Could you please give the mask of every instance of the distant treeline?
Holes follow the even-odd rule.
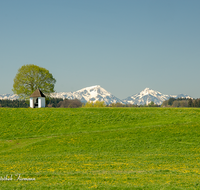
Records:
[[[47,107],[66,108],[75,108],[82,107],[82,102],[80,100],[76,99],[71,100],[67,99],[64,99],[64,100],[60,98],[50,98],[48,99],[47,97],[47,103],[46,101]]]
[[[46,107],[52,107],[59,108],[57,107],[73,108],[82,107],[82,105],[81,101],[76,99],[72,100],[66,100],[68,99],[63,100],[62,98],[51,98],[47,97],[46,100]],[[30,103],[29,100],[22,100],[16,99],[18,100],[13,100],[3,99],[5,100],[0,100],[0,107],[4,107],[17,108],[26,108],[30,107]]]
[[[61,98],[54,98],[46,97],[46,106],[49,107],[58,107],[58,104],[64,100]]]
[[[29,106],[29,101],[25,100],[11,100],[3,99],[5,100],[0,100],[0,107],[4,107],[19,108],[19,107],[22,108],[28,108]]]
[[[104,101],[100,101],[83,103],[79,100],[77,99],[69,100],[69,99],[55,98],[46,97],[46,107],[63,108],[69,108],[88,107],[142,107],[147,106],[152,107],[159,106],[152,102],[148,105],[138,106],[139,105],[127,104],[123,104],[118,102],[116,103],[112,103],[109,105],[105,104],[105,102]],[[30,103],[29,100],[18,100],[20,99],[15,100],[11,100],[3,99],[5,100],[0,100],[0,107],[20,108],[26,108],[30,107]]]
[[[100,101],[83,103],[80,100],[76,99],[71,100],[67,99],[57,98],[53,98],[47,97],[46,100],[46,107],[65,108],[69,108],[88,107],[160,107],[160,105],[155,104],[153,101],[146,105],[123,104],[118,102],[116,103],[112,103],[108,105],[106,105],[104,101]],[[200,98],[196,99],[192,99],[180,98],[176,99],[174,98],[170,98],[162,103],[161,107],[200,107]],[[9,100],[5,99],[7,100],[0,100],[0,107],[22,108],[26,108],[30,107],[30,105],[29,100],[18,100],[20,99],[14,100]]]
[[[129,104],[123,104],[118,102],[116,103],[112,103],[109,105],[107,106],[110,107],[159,107],[159,105],[155,104],[153,101],[151,102],[147,105],[147,104],[142,105],[132,104],[127,103]]]
[[[197,99],[192,99],[182,98],[174,99],[176,98],[171,98],[167,100],[162,103],[162,107],[200,107],[200,100],[199,98]]]
[[[151,101],[148,105],[144,104],[146,105],[129,104],[125,104],[117,102],[118,103],[112,103],[108,105],[106,105],[104,101],[98,101],[94,102],[90,101],[92,102],[88,102],[82,105],[84,106],[81,107],[158,107],[161,105],[154,104],[153,100],[152,103]]]

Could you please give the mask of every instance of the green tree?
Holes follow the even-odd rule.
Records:
[[[148,105],[148,107],[153,107],[154,106],[154,102],[152,100]]]
[[[106,105],[104,101],[97,101],[95,102],[91,101],[87,101],[89,102],[85,102],[87,103],[81,107],[106,107]]]
[[[37,65],[29,64],[30,65],[25,65],[20,68],[17,73],[14,79],[14,82],[12,91],[16,94],[21,98],[28,98],[36,89],[40,89],[44,94],[48,94],[54,92],[54,86],[56,82],[56,79],[52,77],[54,76],[46,69],[38,66]]]
[[[97,101],[94,103],[94,107],[106,107],[106,105],[104,101]]]
[[[81,107],[94,107],[94,102],[93,101],[90,101],[86,102],[86,104]]]
[[[172,106],[174,101],[177,99],[171,97],[170,99],[169,97],[168,104],[168,105]]]
[[[162,106],[163,107],[167,107],[168,105],[168,100],[164,100],[166,101],[163,101]]]
[[[193,103],[194,108],[195,107],[198,107],[198,103],[199,105],[198,99],[195,99]]]

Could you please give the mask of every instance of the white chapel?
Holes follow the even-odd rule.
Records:
[[[41,108],[46,106],[45,99],[45,95],[41,92],[42,91],[38,89],[36,90],[31,94],[30,99],[30,107],[33,108]]]

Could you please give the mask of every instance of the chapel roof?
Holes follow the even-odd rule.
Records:
[[[40,89],[36,89],[31,95],[30,97],[34,98],[41,97],[45,97],[45,96]]]

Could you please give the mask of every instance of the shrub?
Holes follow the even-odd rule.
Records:
[[[76,99],[70,100],[66,99],[62,101],[57,104],[57,107],[68,108],[77,108],[82,106],[82,104],[80,100]]]
[[[106,105],[104,101],[100,101],[92,102],[94,101],[89,101],[84,105],[82,106],[85,107],[106,107]]]

